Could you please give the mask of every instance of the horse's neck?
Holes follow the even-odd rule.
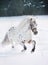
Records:
[[[29,21],[27,20],[22,21],[18,26],[17,29],[20,30],[27,26],[28,28]]]

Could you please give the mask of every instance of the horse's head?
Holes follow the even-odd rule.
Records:
[[[36,35],[38,33],[37,29],[37,25],[35,19],[34,18],[30,18],[30,25],[32,32]]]

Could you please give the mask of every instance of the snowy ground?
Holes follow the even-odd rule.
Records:
[[[20,45],[19,45],[13,49],[12,50],[11,45],[7,47],[8,46],[2,47],[1,48],[1,43],[4,38],[5,35],[9,28],[13,26],[17,26],[26,16],[20,16],[22,17],[19,16],[17,17],[0,17],[0,65],[48,65],[48,16],[35,16],[38,26],[37,29],[38,27],[38,35],[34,36],[36,35],[33,35],[33,39],[35,39],[37,43],[36,45],[36,49],[34,53],[30,53],[32,47],[30,46],[32,45],[27,45],[28,48],[27,51],[23,52],[24,53],[20,52],[22,48]]]

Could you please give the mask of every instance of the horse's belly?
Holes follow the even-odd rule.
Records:
[[[13,41],[17,44],[21,43],[23,40],[31,40],[32,38],[31,30],[27,30],[26,33],[24,30],[20,31],[15,30],[17,31],[9,33],[9,36],[8,34],[10,41],[12,38],[12,42]]]
[[[29,41],[30,39],[31,41],[32,37],[31,31],[27,31],[26,33],[22,33],[16,34],[18,35],[14,37],[13,40],[14,40],[16,44],[18,44],[25,40]]]

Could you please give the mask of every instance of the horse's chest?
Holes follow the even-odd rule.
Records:
[[[21,30],[18,35],[19,39],[24,40],[25,39],[29,39],[31,35],[31,29],[30,31],[29,26],[26,26],[22,29]]]

